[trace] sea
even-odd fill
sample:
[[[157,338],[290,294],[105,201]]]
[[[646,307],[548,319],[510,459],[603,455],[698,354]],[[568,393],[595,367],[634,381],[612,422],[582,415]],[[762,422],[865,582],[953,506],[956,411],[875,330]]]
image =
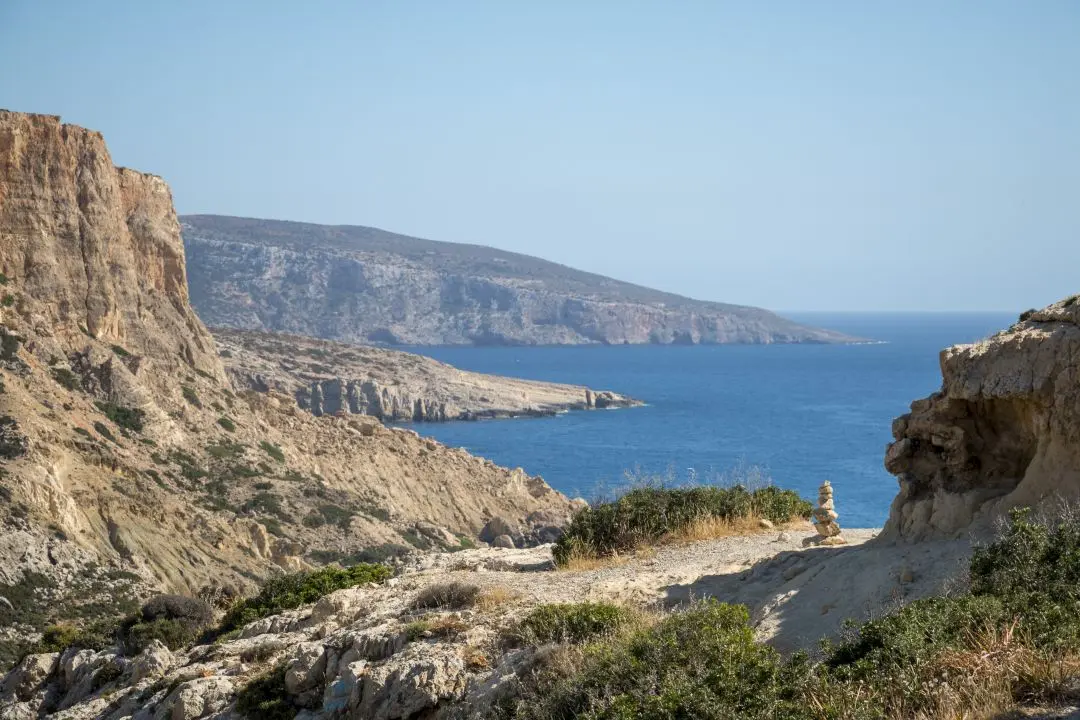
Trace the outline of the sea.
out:
[[[597,411],[576,411],[549,417],[412,425],[417,432],[509,467],[521,467],[569,496],[608,500],[635,483],[770,483],[795,490],[811,500],[823,479],[832,481],[842,527],[880,527],[899,486],[882,464],[893,418],[908,411],[910,403],[940,388],[939,352],[949,345],[978,341],[1009,325],[1016,317],[999,313],[788,313],[787,318],[871,340],[867,343],[844,345],[595,346],[574,347],[424,347],[408,349],[468,370],[522,378],[579,384],[629,395],[645,402],[643,407]]]

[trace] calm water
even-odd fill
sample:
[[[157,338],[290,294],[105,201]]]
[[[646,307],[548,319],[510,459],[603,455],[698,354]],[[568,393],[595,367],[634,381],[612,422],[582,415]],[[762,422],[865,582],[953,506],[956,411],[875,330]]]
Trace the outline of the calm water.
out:
[[[762,466],[777,485],[794,488],[810,499],[823,478],[834,482],[841,523],[856,528],[882,525],[898,485],[882,467],[882,458],[893,418],[907,411],[909,403],[940,387],[938,353],[944,346],[983,338],[1011,323],[1015,317],[998,314],[816,314],[793,316],[797,320],[880,340],[886,344],[842,346],[788,346],[460,348],[417,348],[413,349],[465,369],[526,378],[581,384],[631,395],[649,403],[645,408],[570,413],[551,418],[415,425],[416,431],[511,467],[520,466],[566,493],[590,498],[625,483],[626,471],[710,480],[742,467]]]

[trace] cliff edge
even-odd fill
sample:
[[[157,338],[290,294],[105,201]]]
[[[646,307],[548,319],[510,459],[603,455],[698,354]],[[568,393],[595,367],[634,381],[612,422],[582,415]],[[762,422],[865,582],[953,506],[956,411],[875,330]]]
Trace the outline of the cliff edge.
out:
[[[937,536],[946,537],[985,531],[1008,509],[1019,506],[1041,507],[1076,500],[1080,488],[1080,296],[1073,296],[1041,310],[1025,312],[1018,323],[982,342],[948,348],[941,353],[942,390],[912,404],[910,412],[893,422],[894,440],[885,456],[885,467],[899,478],[900,490],[892,506],[884,536],[914,540]]]

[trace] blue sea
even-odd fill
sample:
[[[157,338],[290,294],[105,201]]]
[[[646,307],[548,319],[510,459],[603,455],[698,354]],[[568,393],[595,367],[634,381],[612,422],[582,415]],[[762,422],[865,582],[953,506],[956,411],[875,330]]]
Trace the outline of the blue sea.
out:
[[[776,485],[796,489],[810,500],[823,479],[833,482],[842,526],[875,528],[884,522],[898,481],[884,470],[882,460],[893,418],[907,412],[910,402],[940,388],[939,351],[948,345],[975,341],[1008,326],[1016,317],[999,313],[853,314],[788,314],[798,321],[877,340],[879,344],[837,345],[537,347],[425,347],[412,350],[472,371],[583,385],[630,395],[648,404],[641,408],[567,413],[556,417],[414,425],[416,431],[510,467],[521,467],[570,496],[607,497],[626,484],[627,475],[664,477],[679,482],[723,482],[764,471]]]

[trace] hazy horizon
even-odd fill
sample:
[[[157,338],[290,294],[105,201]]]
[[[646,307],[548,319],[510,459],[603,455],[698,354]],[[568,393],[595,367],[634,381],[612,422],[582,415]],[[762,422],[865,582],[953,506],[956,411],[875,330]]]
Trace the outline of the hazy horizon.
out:
[[[0,76],[0,107],[55,115],[103,133],[117,164],[161,175],[170,183],[180,214],[216,214],[374,227],[433,240],[487,245],[697,299],[771,308],[779,312],[1020,312],[1080,291],[1072,270],[1080,261],[1080,74],[1080,6],[1064,1],[1025,5],[993,1],[975,6],[774,3],[768,6],[690,2],[677,8],[642,2],[549,3],[533,7],[486,2],[349,5],[197,2],[167,6],[15,0],[0,7],[0,60],[19,71]]]

